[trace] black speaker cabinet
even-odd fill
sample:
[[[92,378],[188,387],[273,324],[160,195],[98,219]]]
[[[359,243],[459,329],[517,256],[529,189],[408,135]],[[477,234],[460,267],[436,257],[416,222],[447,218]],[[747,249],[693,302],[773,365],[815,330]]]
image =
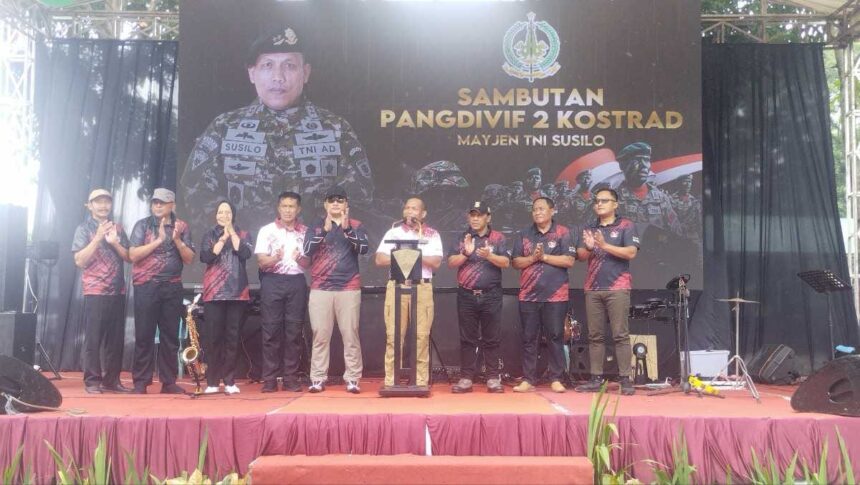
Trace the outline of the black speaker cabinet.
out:
[[[758,383],[783,385],[792,383],[799,376],[795,359],[795,354],[794,350],[787,346],[780,344],[768,344],[759,350],[750,361],[747,367],[753,380]]]
[[[0,314],[0,355],[6,355],[32,365],[34,362],[36,327],[36,313],[4,312]]]
[[[791,405],[794,410],[801,412],[814,412],[850,416],[860,416],[860,356],[850,355],[833,360],[817,371],[798,387],[791,399]]]

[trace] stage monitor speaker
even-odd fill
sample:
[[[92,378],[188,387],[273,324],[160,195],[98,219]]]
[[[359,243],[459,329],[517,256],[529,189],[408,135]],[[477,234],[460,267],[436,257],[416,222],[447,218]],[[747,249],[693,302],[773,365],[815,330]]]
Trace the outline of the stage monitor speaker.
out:
[[[32,365],[34,363],[36,328],[36,313],[4,312],[0,314],[0,355],[10,356]]]
[[[768,344],[759,350],[750,361],[747,367],[752,378],[756,383],[771,384],[781,384],[779,385],[791,384],[799,375],[795,358],[795,351],[786,345],[778,344]]]
[[[812,375],[798,387],[791,399],[791,405],[794,410],[801,412],[814,412],[850,416],[860,416],[860,356],[850,355],[832,360]]]
[[[12,357],[0,355],[0,392],[4,393],[28,404],[43,407],[58,408],[62,403],[62,396],[56,387],[45,377],[39,372],[33,369],[32,365]],[[0,414],[16,414],[22,412],[36,412],[42,410],[16,402],[10,402],[4,397],[0,396]]]
[[[27,208],[4,204],[0,207],[0,311],[14,311],[21,310],[23,304],[26,251]]]

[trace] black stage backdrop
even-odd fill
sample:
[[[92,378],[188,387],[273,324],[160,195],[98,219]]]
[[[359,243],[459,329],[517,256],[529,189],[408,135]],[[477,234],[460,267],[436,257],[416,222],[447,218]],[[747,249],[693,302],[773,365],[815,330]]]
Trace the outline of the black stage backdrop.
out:
[[[742,351],[748,357],[766,343],[786,343],[800,353],[806,372],[828,358],[826,298],[805,287],[795,274],[806,269],[829,268],[847,277],[846,263],[836,207],[833,162],[830,144],[827,95],[820,46],[733,45],[703,48],[705,271],[704,290],[692,309],[691,341],[693,349],[731,349],[732,334],[728,304],[714,301],[737,293],[762,304],[745,306],[742,315]],[[127,228],[147,213],[146,194],[157,185],[175,187],[176,165],[174,132],[176,44],[168,42],[56,41],[37,50],[37,92],[42,166],[34,239],[61,241],[60,259],[52,271],[50,300],[40,284],[41,312],[47,304],[51,317],[39,320],[39,334],[52,357],[65,369],[78,369],[82,335],[79,278],[68,249],[75,227],[87,214],[82,205],[91,186],[106,186],[115,193],[115,215]],[[835,341],[857,343],[857,326],[849,293],[833,297]],[[453,311],[439,311],[434,332],[447,364],[456,364],[456,318]],[[505,298],[504,356],[519,356],[515,301]],[[381,356],[375,355],[384,332],[370,324],[362,328],[368,374],[381,367]],[[362,311],[363,321],[382,321],[380,295],[367,295]],[[638,322],[633,329],[666,335],[667,323]],[[127,319],[126,363],[131,354],[132,320]],[[441,309],[453,306],[453,295],[440,295],[436,304]],[[634,302],[659,294],[636,291]],[[573,294],[575,308],[581,309],[581,291]],[[334,357],[332,375],[343,366]],[[37,273],[44,281],[48,269],[41,266]],[[510,362],[508,370],[515,372],[520,362]]]
[[[813,291],[796,276],[799,271],[829,268],[847,281],[847,263],[837,209],[827,87],[821,45],[743,45],[712,45],[703,47],[703,117],[705,245],[705,290],[694,315],[692,332],[698,347],[730,348],[727,340],[733,332],[727,303],[713,301],[738,294],[761,304],[744,304],[741,315],[741,354],[747,358],[766,343],[784,343],[797,351],[805,373],[829,359],[827,297]],[[834,342],[857,344],[857,325],[850,291],[833,294]]]
[[[176,185],[176,72],[177,44],[173,42],[86,40],[54,40],[44,44],[39,43],[36,53],[36,111],[39,123],[40,174],[33,240],[59,241],[61,257],[51,271],[50,292],[44,283],[50,268],[41,264],[31,264],[31,272],[38,275],[39,317],[38,334],[54,363],[65,369],[79,369],[83,337],[82,302],[80,278],[70,250],[75,227],[89,215],[84,206],[90,188],[105,187],[114,194],[114,217],[129,233],[135,221],[148,214],[147,199],[154,187]],[[131,363],[133,337],[132,298],[127,304],[125,363]],[[126,276],[130,287],[130,267],[126,267]],[[49,314],[46,322],[43,316],[46,309]]]

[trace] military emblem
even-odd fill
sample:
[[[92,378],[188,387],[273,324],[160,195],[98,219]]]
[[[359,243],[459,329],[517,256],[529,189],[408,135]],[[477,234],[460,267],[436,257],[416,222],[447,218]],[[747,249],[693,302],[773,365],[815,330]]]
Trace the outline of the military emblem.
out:
[[[556,31],[547,21],[535,21],[536,15],[532,11],[527,14],[528,21],[518,21],[508,29],[503,38],[503,51],[506,62],[502,67],[505,72],[514,78],[526,79],[530,82],[552,76],[558,72],[560,66],[556,61],[559,55],[560,41]]]
[[[295,32],[290,28],[286,28],[282,34],[275,35],[272,39],[272,44],[277,46],[285,43],[289,45],[294,45],[298,42],[298,38]]]

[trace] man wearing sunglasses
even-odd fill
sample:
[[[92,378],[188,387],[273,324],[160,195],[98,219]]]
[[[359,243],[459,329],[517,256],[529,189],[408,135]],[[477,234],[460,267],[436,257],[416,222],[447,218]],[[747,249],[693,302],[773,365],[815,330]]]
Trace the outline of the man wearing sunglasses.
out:
[[[632,284],[629,263],[636,255],[640,244],[635,224],[630,220],[617,215],[618,197],[617,191],[604,187],[595,192],[594,209],[597,219],[583,231],[581,243],[577,249],[578,260],[587,260],[588,264],[584,286],[587,321],[588,325],[590,367],[592,376],[589,382],[574,388],[579,392],[598,392],[604,383],[603,370],[605,347],[604,329],[608,318],[619,370],[621,393],[629,396],[635,392],[631,378],[631,365],[632,355],[629,334],[628,316]]]
[[[313,336],[309,392],[318,393],[325,389],[330,359],[330,341],[335,319],[343,340],[345,369],[344,376],[347,391],[356,394],[360,392],[359,383],[363,367],[359,335],[359,319],[361,300],[361,286],[358,261],[358,255],[368,253],[367,234],[359,221],[350,218],[347,193],[341,186],[333,186],[326,192],[324,206],[326,214],[308,227],[305,238],[304,253],[310,259],[311,287],[308,305]]]

